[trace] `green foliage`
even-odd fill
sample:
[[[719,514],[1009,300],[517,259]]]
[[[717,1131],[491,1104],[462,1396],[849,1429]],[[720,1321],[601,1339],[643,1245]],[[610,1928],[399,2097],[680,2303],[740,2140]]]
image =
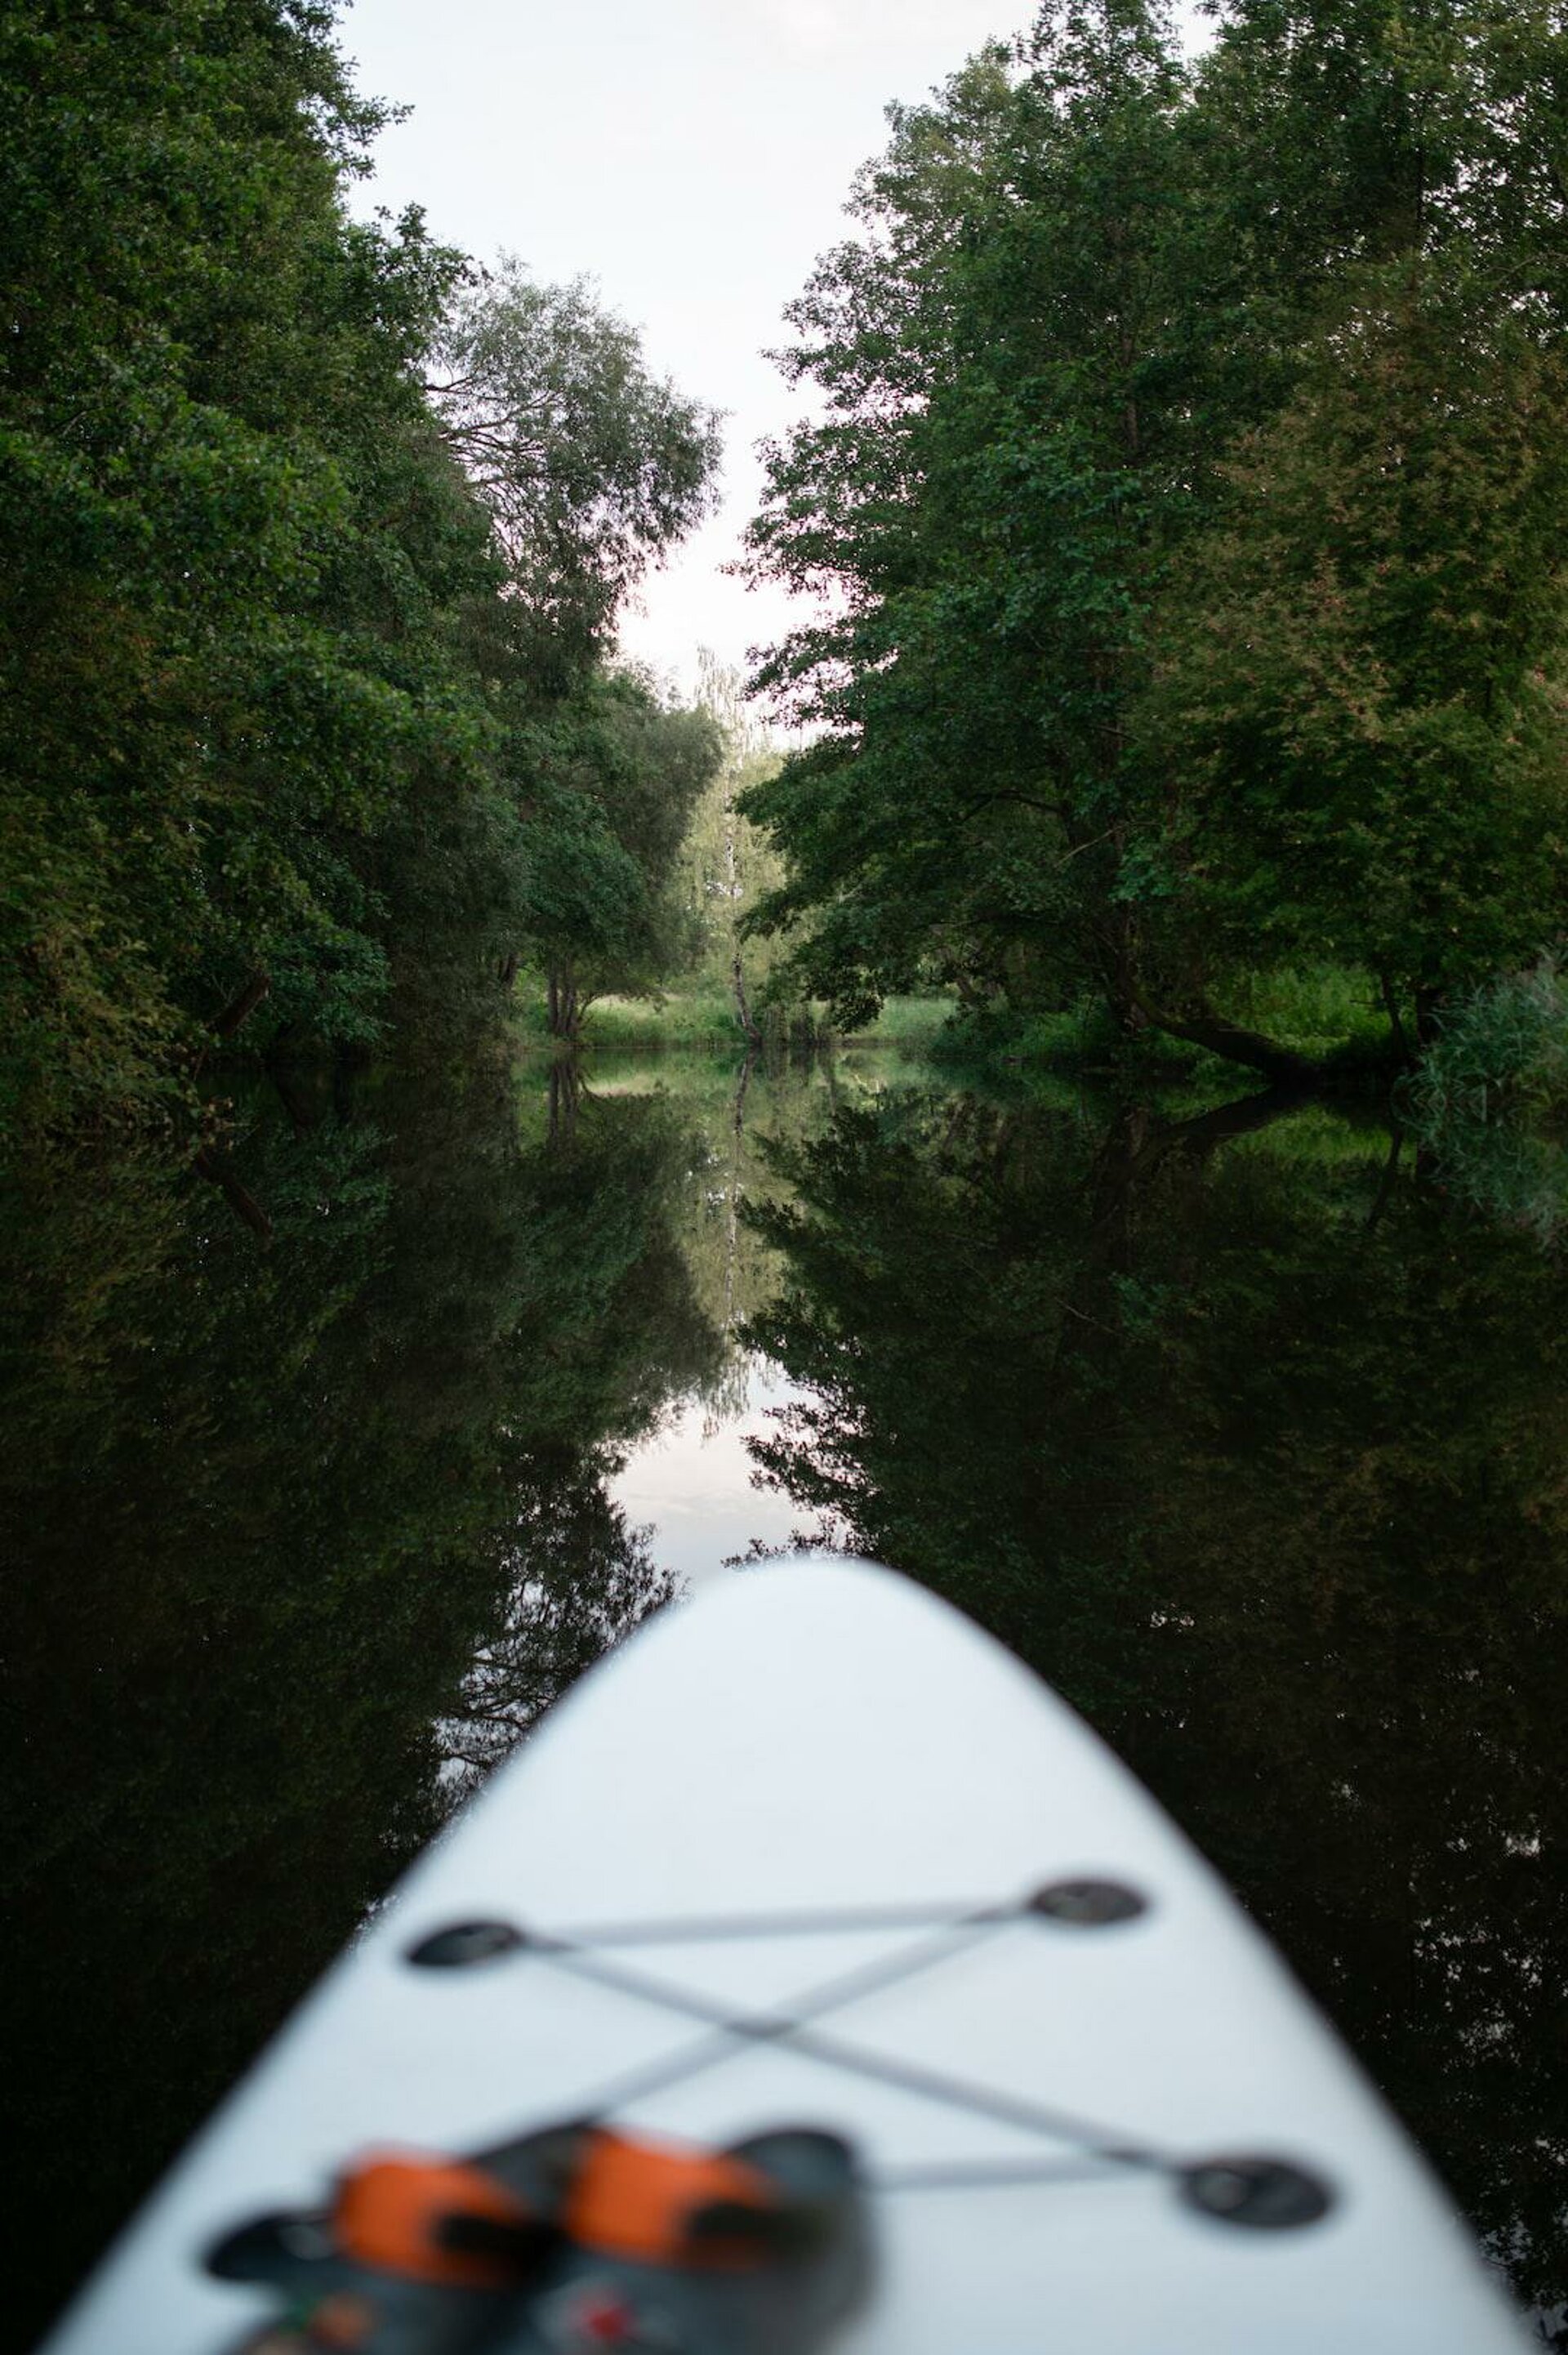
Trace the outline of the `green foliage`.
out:
[[[1561,1111],[1568,1102],[1568,986],[1553,960],[1543,958],[1531,970],[1505,976],[1478,989],[1446,1014],[1438,1033],[1402,1092],[1402,1100],[1424,1124],[1469,1117],[1484,1120],[1509,1110]]]
[[[514,943],[553,975],[556,1029],[574,1036],[588,1000],[608,990],[632,996],[652,991],[670,970],[690,964],[697,943],[678,867],[693,813],[721,759],[720,734],[706,712],[669,704],[637,673],[599,668],[584,675],[571,696],[522,720],[510,733],[503,757],[526,815],[526,869]]]
[[[1559,1237],[1568,1220],[1568,1158],[1560,1128],[1568,1105],[1568,986],[1553,961],[1545,958],[1527,972],[1506,975],[1470,994],[1446,1015],[1436,1036],[1399,1091],[1399,1113],[1456,1195],[1493,1219],[1519,1226],[1544,1241]]]
[[[1120,1089],[1158,1084],[1165,1100],[1173,1085],[1234,1092],[1235,1070],[1203,1047],[1152,1026],[1128,1037],[1100,998],[1085,998],[1077,1007],[1054,1013],[1026,1013],[1001,1002],[958,1013],[931,1043],[938,1061],[972,1075],[985,1073],[993,1084],[1008,1065],[1033,1071],[1031,1087],[1038,1086],[1041,1064],[1060,1074],[1078,1069],[1115,1082]],[[1258,1027],[1280,1044],[1343,1079],[1381,1074],[1389,1056],[1389,1021],[1372,976],[1352,967],[1315,965],[1235,972],[1227,976],[1221,1011],[1237,1023]]]
[[[10,716],[4,772],[6,1095],[24,1125],[166,1102],[179,1071],[172,1051],[216,1018],[249,974],[276,967],[280,1018],[363,1037],[384,986],[390,911],[368,876],[366,851],[410,775],[441,766],[452,790],[474,793],[472,723],[428,623],[435,604],[486,578],[482,524],[458,492],[409,370],[458,268],[417,220],[356,229],[343,217],[338,183],[378,117],[348,94],[320,10],[182,5],[157,12],[11,10],[0,65],[11,122],[3,186],[12,317],[0,402],[4,550],[0,657]]]
[[[350,221],[343,192],[384,112],[355,96],[332,38],[334,8],[291,0],[176,0],[153,12],[116,0],[89,12],[26,0],[0,23],[0,219],[8,334],[0,369],[0,682],[8,715],[0,785],[0,1114],[26,1135],[176,1111],[226,1010],[249,993],[245,1044],[368,1046],[395,1014],[403,1034],[498,1019],[495,964],[517,946],[534,862],[510,754],[520,694],[533,719],[591,686],[601,645],[635,572],[700,512],[715,450],[712,418],[645,374],[633,336],[577,288],[532,288],[511,264],[491,280],[428,239],[418,215]],[[678,815],[694,750],[671,741],[662,754]],[[645,812],[619,827],[631,858],[658,827]],[[645,911],[634,957],[660,954]]]
[[[826,595],[821,617],[767,656],[758,682],[821,733],[744,801],[789,862],[754,922],[795,932],[791,967],[849,1023],[927,975],[1030,1017],[1070,1008],[1093,988],[1124,1034],[1149,1025],[1282,1076],[1306,1068],[1227,1011],[1257,972],[1283,964],[1365,966],[1397,1026],[1557,936],[1564,915],[1563,566],[1568,493],[1560,176],[1568,35],[1551,5],[1442,0],[1428,7],[1227,0],[1213,50],[1189,68],[1153,0],[1050,0],[1015,51],[987,50],[923,110],[895,112],[890,147],[855,183],[856,239],[825,256],[796,306],[786,373],[821,387],[823,410],[770,453],[768,503],[750,541],[758,570]]]
[[[431,353],[430,393],[443,434],[493,519],[513,588],[557,662],[578,663],[603,646],[619,607],[642,570],[696,522],[707,507],[720,446],[717,416],[646,374],[636,333],[598,304],[586,280],[555,287],[535,284],[514,258],[503,256],[495,272],[471,272],[444,320]]]
[[[777,1027],[787,1007],[797,1019],[803,1010],[794,1003],[775,943],[753,937],[752,919],[759,906],[783,881],[784,865],[764,834],[742,813],[745,797],[779,773],[782,759],[747,709],[742,679],[705,655],[700,701],[722,734],[723,759],[694,810],[681,857],[681,884],[694,932],[693,984],[701,997],[727,1000],[729,1034],[751,1038]]]
[[[895,117],[893,146],[856,189],[865,243],[829,255],[793,315],[805,336],[790,365],[828,388],[829,422],[802,429],[773,459],[770,505],[752,534],[758,564],[803,586],[833,581],[843,595],[843,619],[798,634],[761,674],[831,731],[747,805],[788,849],[792,877],[765,912],[774,922],[810,913],[811,930],[796,957],[843,1021],[861,1022],[882,994],[933,973],[971,1000],[996,994],[1060,1007],[1098,973],[1125,996],[1125,916],[1112,892],[1125,789],[1122,713],[1140,670],[1141,614],[1159,566],[1160,517],[1181,502],[1194,399],[1171,337],[1188,261],[1179,140],[1184,84],[1173,34],[1157,9],[1118,5],[1047,11],[1016,65],[991,51],[950,83],[936,107]]]
[[[1181,868],[1185,899],[1244,954],[1315,951],[1368,965],[1404,996],[1442,997],[1529,953],[1556,929],[1568,878],[1568,713],[1552,676],[1568,617],[1568,587],[1560,555],[1568,533],[1568,378],[1505,293],[1491,296],[1450,254],[1420,273],[1406,261],[1360,284],[1354,304],[1308,356],[1291,403],[1228,464],[1229,500],[1186,560],[1183,600],[1161,623],[1161,675],[1141,714],[1149,768],[1179,778],[1175,820],[1167,793],[1161,853]]]
[[[950,996],[892,996],[884,1000],[875,1022],[864,1037],[871,1043],[913,1053],[924,1053],[943,1032],[954,1015],[954,1001]]]
[[[678,1050],[713,1048],[731,1056],[740,1043],[732,997],[679,987],[642,998],[621,997],[612,993],[596,999],[585,1021],[583,1043],[599,1055],[644,1049]],[[536,1020],[539,1032],[546,1033],[542,1011]]]

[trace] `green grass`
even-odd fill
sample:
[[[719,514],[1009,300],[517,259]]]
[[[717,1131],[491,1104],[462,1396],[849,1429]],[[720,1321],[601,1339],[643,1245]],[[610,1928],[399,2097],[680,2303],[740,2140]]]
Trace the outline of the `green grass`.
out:
[[[594,1002],[584,1021],[584,1044],[595,1053],[647,1050],[716,1049],[744,1050],[745,1038],[736,1018],[733,1000],[717,994],[671,994],[657,1001],[609,997]]]
[[[746,1043],[730,997],[704,993],[670,993],[658,1001],[608,996],[592,1001],[583,1020],[581,1042],[584,1049],[596,1053],[681,1050],[743,1050]],[[551,1049],[555,1044],[548,1030],[542,986],[521,987],[518,1001],[519,1029],[525,1044]]]
[[[1443,1017],[1440,1031],[1404,1091],[1412,1124],[1433,1129],[1460,1120],[1480,1123],[1527,1113],[1552,1114],[1568,1110],[1568,981],[1550,957],[1542,957],[1532,969],[1497,976]]]
[[[733,997],[726,992],[699,989],[669,991],[656,1001],[609,996],[592,1001],[583,1023],[582,1046],[593,1054],[648,1051],[719,1050],[743,1052],[747,1042],[736,1016]],[[832,1036],[837,1043],[895,1048],[907,1054],[920,1054],[943,1028],[954,1008],[948,996],[927,997],[906,996],[889,999],[875,1022],[852,1034],[830,1034],[822,1006],[788,1009],[756,1007],[754,1016],[768,1044],[807,1043]],[[541,987],[521,989],[517,1007],[521,1033],[526,1044],[550,1046]]]
[[[1390,1050],[1390,1024],[1374,978],[1361,969],[1331,964],[1277,969],[1245,978],[1215,993],[1220,1008],[1231,1018],[1311,1059],[1338,1062],[1357,1059],[1386,1061]]]
[[[954,1071],[1003,1077],[1012,1070],[1116,1076],[1118,1082],[1205,1091],[1218,1100],[1235,1092],[1243,1067],[1152,1029],[1129,1041],[1098,1004],[1031,1015],[1000,1007],[964,1012],[949,992],[890,998],[874,1023],[834,1042],[886,1049]],[[1391,1058],[1390,1027],[1371,976],[1355,969],[1327,965],[1279,970],[1236,982],[1215,995],[1219,1011],[1318,1063],[1335,1080],[1354,1084],[1386,1074]],[[702,984],[648,1001],[609,996],[593,1002],[585,1018],[581,1044],[591,1054],[680,1051],[744,1052],[745,1042],[728,990]],[[758,1009],[770,1044],[808,1044],[830,1037],[822,1007],[794,1010]],[[549,1049],[541,984],[520,985],[519,1024],[525,1043]]]
[[[999,1008],[959,1016],[931,1047],[935,1060],[959,1071],[1012,1066],[1049,1068],[1157,1087],[1234,1095],[1245,1082],[1245,1067],[1151,1028],[1130,1039],[1118,1029],[1105,1007],[1096,1000],[1070,1009],[1025,1015]],[[1214,992],[1215,1011],[1322,1066],[1326,1079],[1359,1085],[1387,1075],[1393,1052],[1389,1024],[1370,975],[1348,967],[1284,969],[1247,978]]]
[[[928,995],[888,997],[875,1021],[853,1034],[854,1041],[896,1048],[907,1052],[919,1053],[928,1049],[954,1018],[958,1003],[949,992]]]
[[[1153,1031],[1132,1042],[1117,1032],[1104,1008],[1097,1003],[1065,1010],[1023,1014],[999,1006],[959,1014],[930,1042],[933,1060],[955,1071],[1019,1070],[1104,1075],[1112,1070],[1156,1078],[1186,1076],[1213,1060],[1193,1048]]]

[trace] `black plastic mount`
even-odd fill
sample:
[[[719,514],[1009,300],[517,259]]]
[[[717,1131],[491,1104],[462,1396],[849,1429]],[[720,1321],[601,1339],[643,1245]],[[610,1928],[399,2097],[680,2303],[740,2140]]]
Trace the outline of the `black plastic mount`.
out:
[[[1150,1909],[1150,1899],[1129,1885],[1107,1880],[1084,1878],[1054,1882],[1042,1887],[1028,1900],[1027,1911],[1057,1923],[1076,1927],[1100,1927],[1113,1925],[1137,1918]]]
[[[406,1959],[417,1966],[434,1969],[461,1969],[485,1964],[524,1948],[529,1942],[518,1927],[500,1921],[476,1921],[452,1924],[423,1937],[407,1950]]]
[[[1177,2176],[1181,2195],[1186,2204],[1217,2222],[1261,2231],[1290,2230],[1315,2223],[1328,2214],[1335,2203],[1335,2194],[1328,2180],[1296,2164],[1270,2157],[1223,2155],[1187,2166]]]

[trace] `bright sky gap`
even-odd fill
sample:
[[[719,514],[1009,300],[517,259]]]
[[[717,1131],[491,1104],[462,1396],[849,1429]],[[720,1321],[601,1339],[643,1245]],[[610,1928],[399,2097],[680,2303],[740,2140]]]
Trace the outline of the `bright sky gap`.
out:
[[[750,591],[726,570],[762,490],[755,444],[788,423],[793,400],[764,352],[786,340],[780,314],[821,251],[844,235],[842,208],[854,170],[885,144],[886,104],[918,101],[990,37],[1011,36],[1032,14],[1023,0],[603,0],[592,10],[563,12],[533,0],[461,0],[436,11],[424,0],[356,0],[340,34],[362,90],[413,110],[377,142],[376,176],[357,191],[360,208],[424,207],[433,233],[484,261],[513,250],[545,282],[591,275],[608,304],[641,329],[651,366],[726,415],[721,509],[647,584],[621,632],[624,649],[690,694],[701,646],[731,666],[788,627],[790,601],[779,590]]]

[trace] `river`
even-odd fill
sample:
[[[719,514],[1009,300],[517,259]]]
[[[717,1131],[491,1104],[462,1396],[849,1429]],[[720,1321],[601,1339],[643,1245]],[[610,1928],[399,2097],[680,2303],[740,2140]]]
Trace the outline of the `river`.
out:
[[[5,1498],[11,1657],[11,2095],[26,2137],[13,2314],[38,2327],[157,2172],[450,1807],[586,1666],[651,1608],[804,1534],[905,1568],[987,1624],[1086,1711],[1213,1859],[1335,2019],[1529,2303],[1550,2309],[1568,2296],[1568,1260],[1528,1232],[1466,1211],[1370,1116],[1317,1107],[1116,1103],[1068,1083],[967,1093],[920,1066],[866,1050],[770,1071],[711,1058],[494,1070],[458,1085],[301,1077],[241,1092],[229,1141],[192,1167],[150,1151],[9,1182]]]

